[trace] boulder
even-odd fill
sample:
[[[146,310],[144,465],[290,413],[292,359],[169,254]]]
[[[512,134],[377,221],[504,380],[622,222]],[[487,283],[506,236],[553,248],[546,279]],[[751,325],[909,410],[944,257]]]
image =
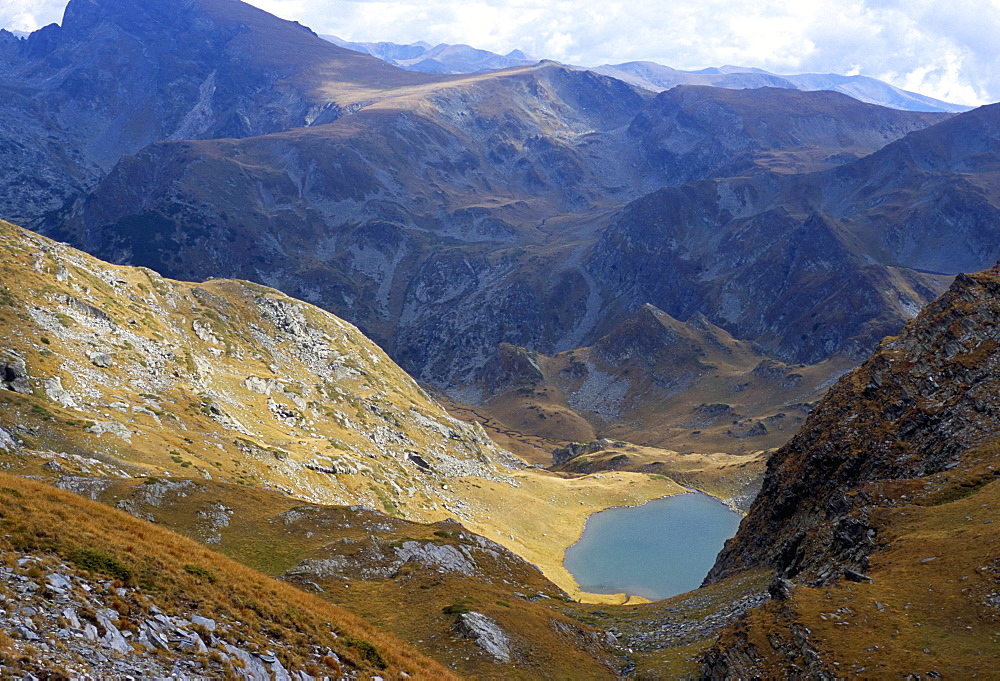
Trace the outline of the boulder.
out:
[[[113,364],[113,360],[109,353],[103,352],[94,352],[89,355],[89,358],[92,364],[100,368],[110,368]]]
[[[478,612],[471,611],[460,614],[454,628],[457,633],[462,637],[474,639],[476,644],[499,661],[507,663],[511,661],[511,649],[508,637],[495,620]]]
[[[0,387],[9,390],[27,395],[33,394],[31,388],[25,362],[20,359],[15,359],[9,362],[0,362]]]

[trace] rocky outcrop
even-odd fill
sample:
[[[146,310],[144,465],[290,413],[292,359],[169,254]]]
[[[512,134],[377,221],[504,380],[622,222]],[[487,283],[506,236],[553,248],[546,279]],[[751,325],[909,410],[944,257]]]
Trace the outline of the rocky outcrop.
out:
[[[508,637],[495,620],[478,612],[471,611],[458,615],[454,630],[459,636],[474,639],[477,645],[500,662],[511,662],[511,647]]]
[[[243,635],[244,624],[193,614],[187,617],[165,614],[147,594],[132,586],[116,586],[114,581],[77,575],[74,567],[64,564],[53,565],[30,555],[20,555],[14,567],[0,567],[0,583],[6,595],[0,614],[0,631],[7,632],[15,640],[5,652],[5,660],[17,660],[15,667],[0,662],[0,674],[6,677],[61,667],[65,673],[86,677],[97,672],[103,676],[167,677],[193,679],[230,674],[242,679],[311,678],[298,669],[287,669],[272,651],[248,650],[232,643]],[[338,659],[333,651],[316,649],[309,655],[314,665],[326,655]],[[280,649],[283,643],[274,640],[273,649]]]
[[[1000,436],[1000,295],[1000,268],[974,275],[960,275],[945,295],[930,305],[897,337],[886,339],[862,367],[842,378],[814,411],[800,432],[770,458],[763,487],[736,536],[728,542],[706,580],[708,584],[749,568],[772,568],[781,576],[816,585],[844,579],[867,581],[868,558],[879,542],[873,507],[903,503],[869,487],[877,482],[922,478],[955,468],[969,449]]]
[[[5,362],[0,362],[0,388],[27,395],[32,394],[32,389],[24,360],[20,359],[15,359]]]
[[[750,640],[742,622],[739,622],[703,655],[701,678],[722,681],[733,679],[749,679],[766,678],[799,679],[804,678],[831,681],[841,677],[825,663],[811,641],[808,629],[792,624],[788,629],[770,637],[768,655],[771,659],[765,661],[761,651]]]

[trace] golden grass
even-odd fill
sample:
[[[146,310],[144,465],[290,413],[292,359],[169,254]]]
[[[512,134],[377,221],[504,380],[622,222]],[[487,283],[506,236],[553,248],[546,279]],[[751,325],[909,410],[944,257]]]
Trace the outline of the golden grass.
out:
[[[0,413],[0,427],[31,426],[33,433],[24,436],[27,448],[96,456],[131,473],[170,477],[210,477],[246,485],[270,486],[315,503],[366,504],[412,519],[439,520],[446,515],[436,509],[438,476],[426,475],[399,456],[402,448],[418,451],[433,465],[436,449],[461,459],[483,460],[499,454],[490,443],[471,444],[478,436],[453,419],[380,349],[354,327],[313,306],[295,301],[272,289],[240,281],[214,280],[198,285],[164,279],[149,270],[112,265],[0,221],[3,275],[20,284],[0,299],[0,345],[25,359],[37,394],[26,396],[6,392],[0,399],[9,407]],[[295,310],[327,347],[338,373],[318,371],[295,345],[302,338],[284,335],[261,301]],[[42,390],[43,379],[58,378],[77,404],[64,409]],[[380,448],[360,430],[389,429],[409,439],[404,445]],[[114,433],[87,433],[88,425],[116,420],[131,432],[128,440]],[[111,353],[113,366],[97,369],[87,358],[95,349]],[[344,463],[358,472],[334,475],[324,472]],[[295,418],[279,419],[268,407],[276,403]],[[252,378],[259,380],[256,391],[247,382]]]
[[[927,679],[931,672],[946,678],[963,679],[995,675],[995,658],[1000,648],[1000,609],[988,601],[1000,588],[1000,530],[996,510],[1000,504],[1000,481],[993,468],[1000,446],[990,445],[963,456],[965,463],[975,462],[967,472],[946,472],[931,477],[877,484],[881,492],[898,499],[905,494],[913,503],[878,510],[875,518],[878,531],[876,539],[881,548],[871,555],[870,584],[844,581],[826,588],[795,587],[791,600],[770,604],[752,613],[742,632],[765,658],[765,670],[785,669],[790,662],[782,650],[776,650],[772,643],[789,640],[788,629],[792,623],[809,629],[809,638],[830,670],[838,675],[866,678],[903,678],[913,673]],[[732,631],[723,638],[731,642]]]
[[[157,605],[170,614],[180,614],[201,611],[247,624],[265,646],[269,642],[260,631],[265,629],[281,640],[287,650],[310,650],[312,645],[327,646],[363,672],[396,677],[403,671],[420,678],[451,678],[451,674],[404,643],[343,610],[281,582],[274,581],[195,542],[117,510],[32,481],[0,473],[0,548],[4,554],[18,552],[38,555],[55,554],[65,560],[80,559],[81,548],[105,556],[131,574],[127,579],[156,598]],[[388,665],[384,671],[374,667],[348,641],[366,641],[375,647]],[[203,575],[212,574],[214,582]]]
[[[575,598],[586,598],[592,602],[623,603],[623,596],[585,595],[563,564],[565,550],[580,538],[588,516],[611,507],[638,505],[650,500],[687,491],[672,481],[655,479],[645,474],[627,473],[609,473],[572,479],[535,468],[512,474],[517,486],[475,478],[463,478],[454,482],[458,497],[465,501],[471,518],[463,519],[463,523],[472,530],[502,545],[540,568],[545,576]]]

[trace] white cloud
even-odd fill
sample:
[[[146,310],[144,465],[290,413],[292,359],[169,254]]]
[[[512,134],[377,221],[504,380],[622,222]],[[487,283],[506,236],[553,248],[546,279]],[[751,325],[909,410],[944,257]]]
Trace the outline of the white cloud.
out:
[[[66,4],[66,0],[4,0],[0,5],[0,27],[21,31],[32,31],[48,24],[61,22],[63,10]]]
[[[533,56],[586,65],[645,59],[684,69],[729,64],[759,67],[781,73],[810,72],[857,73],[887,80],[898,86],[957,102],[975,104],[1000,100],[1000,0],[763,0],[751,3],[744,0],[631,0],[548,0],[363,0],[251,0],[253,4],[282,17],[300,21],[320,33],[331,33],[350,40],[386,40],[396,42],[464,43],[503,53],[519,47]],[[60,19],[63,0],[2,0],[0,25],[23,30]]]

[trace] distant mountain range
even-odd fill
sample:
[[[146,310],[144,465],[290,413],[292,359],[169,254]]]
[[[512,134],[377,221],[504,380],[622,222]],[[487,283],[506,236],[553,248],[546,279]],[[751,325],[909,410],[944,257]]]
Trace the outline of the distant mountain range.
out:
[[[405,45],[389,42],[350,42],[332,35],[321,35],[321,37],[341,47],[371,55],[406,70],[442,74],[475,73],[533,64],[539,61],[516,49],[505,55],[479,49],[463,44],[440,44],[433,46],[423,41]]]
[[[968,110],[972,107],[945,102],[934,98],[901,89],[871,77],[833,74],[806,74],[780,75],[756,68],[726,65],[693,71],[680,70],[649,61],[634,61],[618,64],[608,64],[588,69],[657,93],[681,85],[701,85],[731,89],[751,89],[763,87],[773,87],[806,91],[836,91],[864,102],[901,110],[956,113]],[[342,47],[371,55],[407,70],[443,74],[476,73],[532,64],[538,61],[518,49],[504,55],[463,45],[439,44],[434,47],[423,41],[406,45],[389,42],[349,42],[330,34],[322,37]]]
[[[611,76],[650,90],[661,91],[683,84],[704,85],[734,89],[747,89],[763,87],[775,87],[808,91],[830,90],[842,93],[864,102],[902,110],[934,112],[962,112],[973,108],[946,102],[904,90],[868,76],[846,76],[835,74],[810,74],[778,75],[760,69],[735,66],[726,66],[695,71],[682,71],[650,61],[636,61],[613,65],[605,65],[594,68],[596,72]]]
[[[0,139],[8,150],[0,167],[0,208],[5,215],[115,262],[142,265],[177,278],[238,277],[266,283],[329,310],[358,325],[414,376],[475,404],[494,393],[482,381],[503,342],[549,356],[594,345],[648,303],[683,323],[699,312],[735,339],[758,343],[761,354],[787,363],[818,362],[842,352],[856,362],[947,285],[949,275],[995,263],[992,189],[985,183],[986,199],[968,202],[975,150],[958,146],[933,177],[876,180],[901,193],[880,208],[863,195],[870,180],[906,167],[885,146],[930,126],[941,130],[941,149],[991,117],[911,112],[864,104],[843,94],[768,87],[744,90],[685,85],[657,94],[596,72],[546,62],[479,74],[434,74],[405,71],[372,56],[341,48],[304,28],[238,2],[202,0],[185,10],[163,1],[150,4],[71,2],[63,22],[21,39],[0,39]],[[954,221],[979,245],[937,257],[941,216]],[[930,180],[963,201],[930,205],[906,183]],[[824,297],[829,287],[857,291],[861,299]],[[879,237],[857,221],[862,217],[886,233]]]

